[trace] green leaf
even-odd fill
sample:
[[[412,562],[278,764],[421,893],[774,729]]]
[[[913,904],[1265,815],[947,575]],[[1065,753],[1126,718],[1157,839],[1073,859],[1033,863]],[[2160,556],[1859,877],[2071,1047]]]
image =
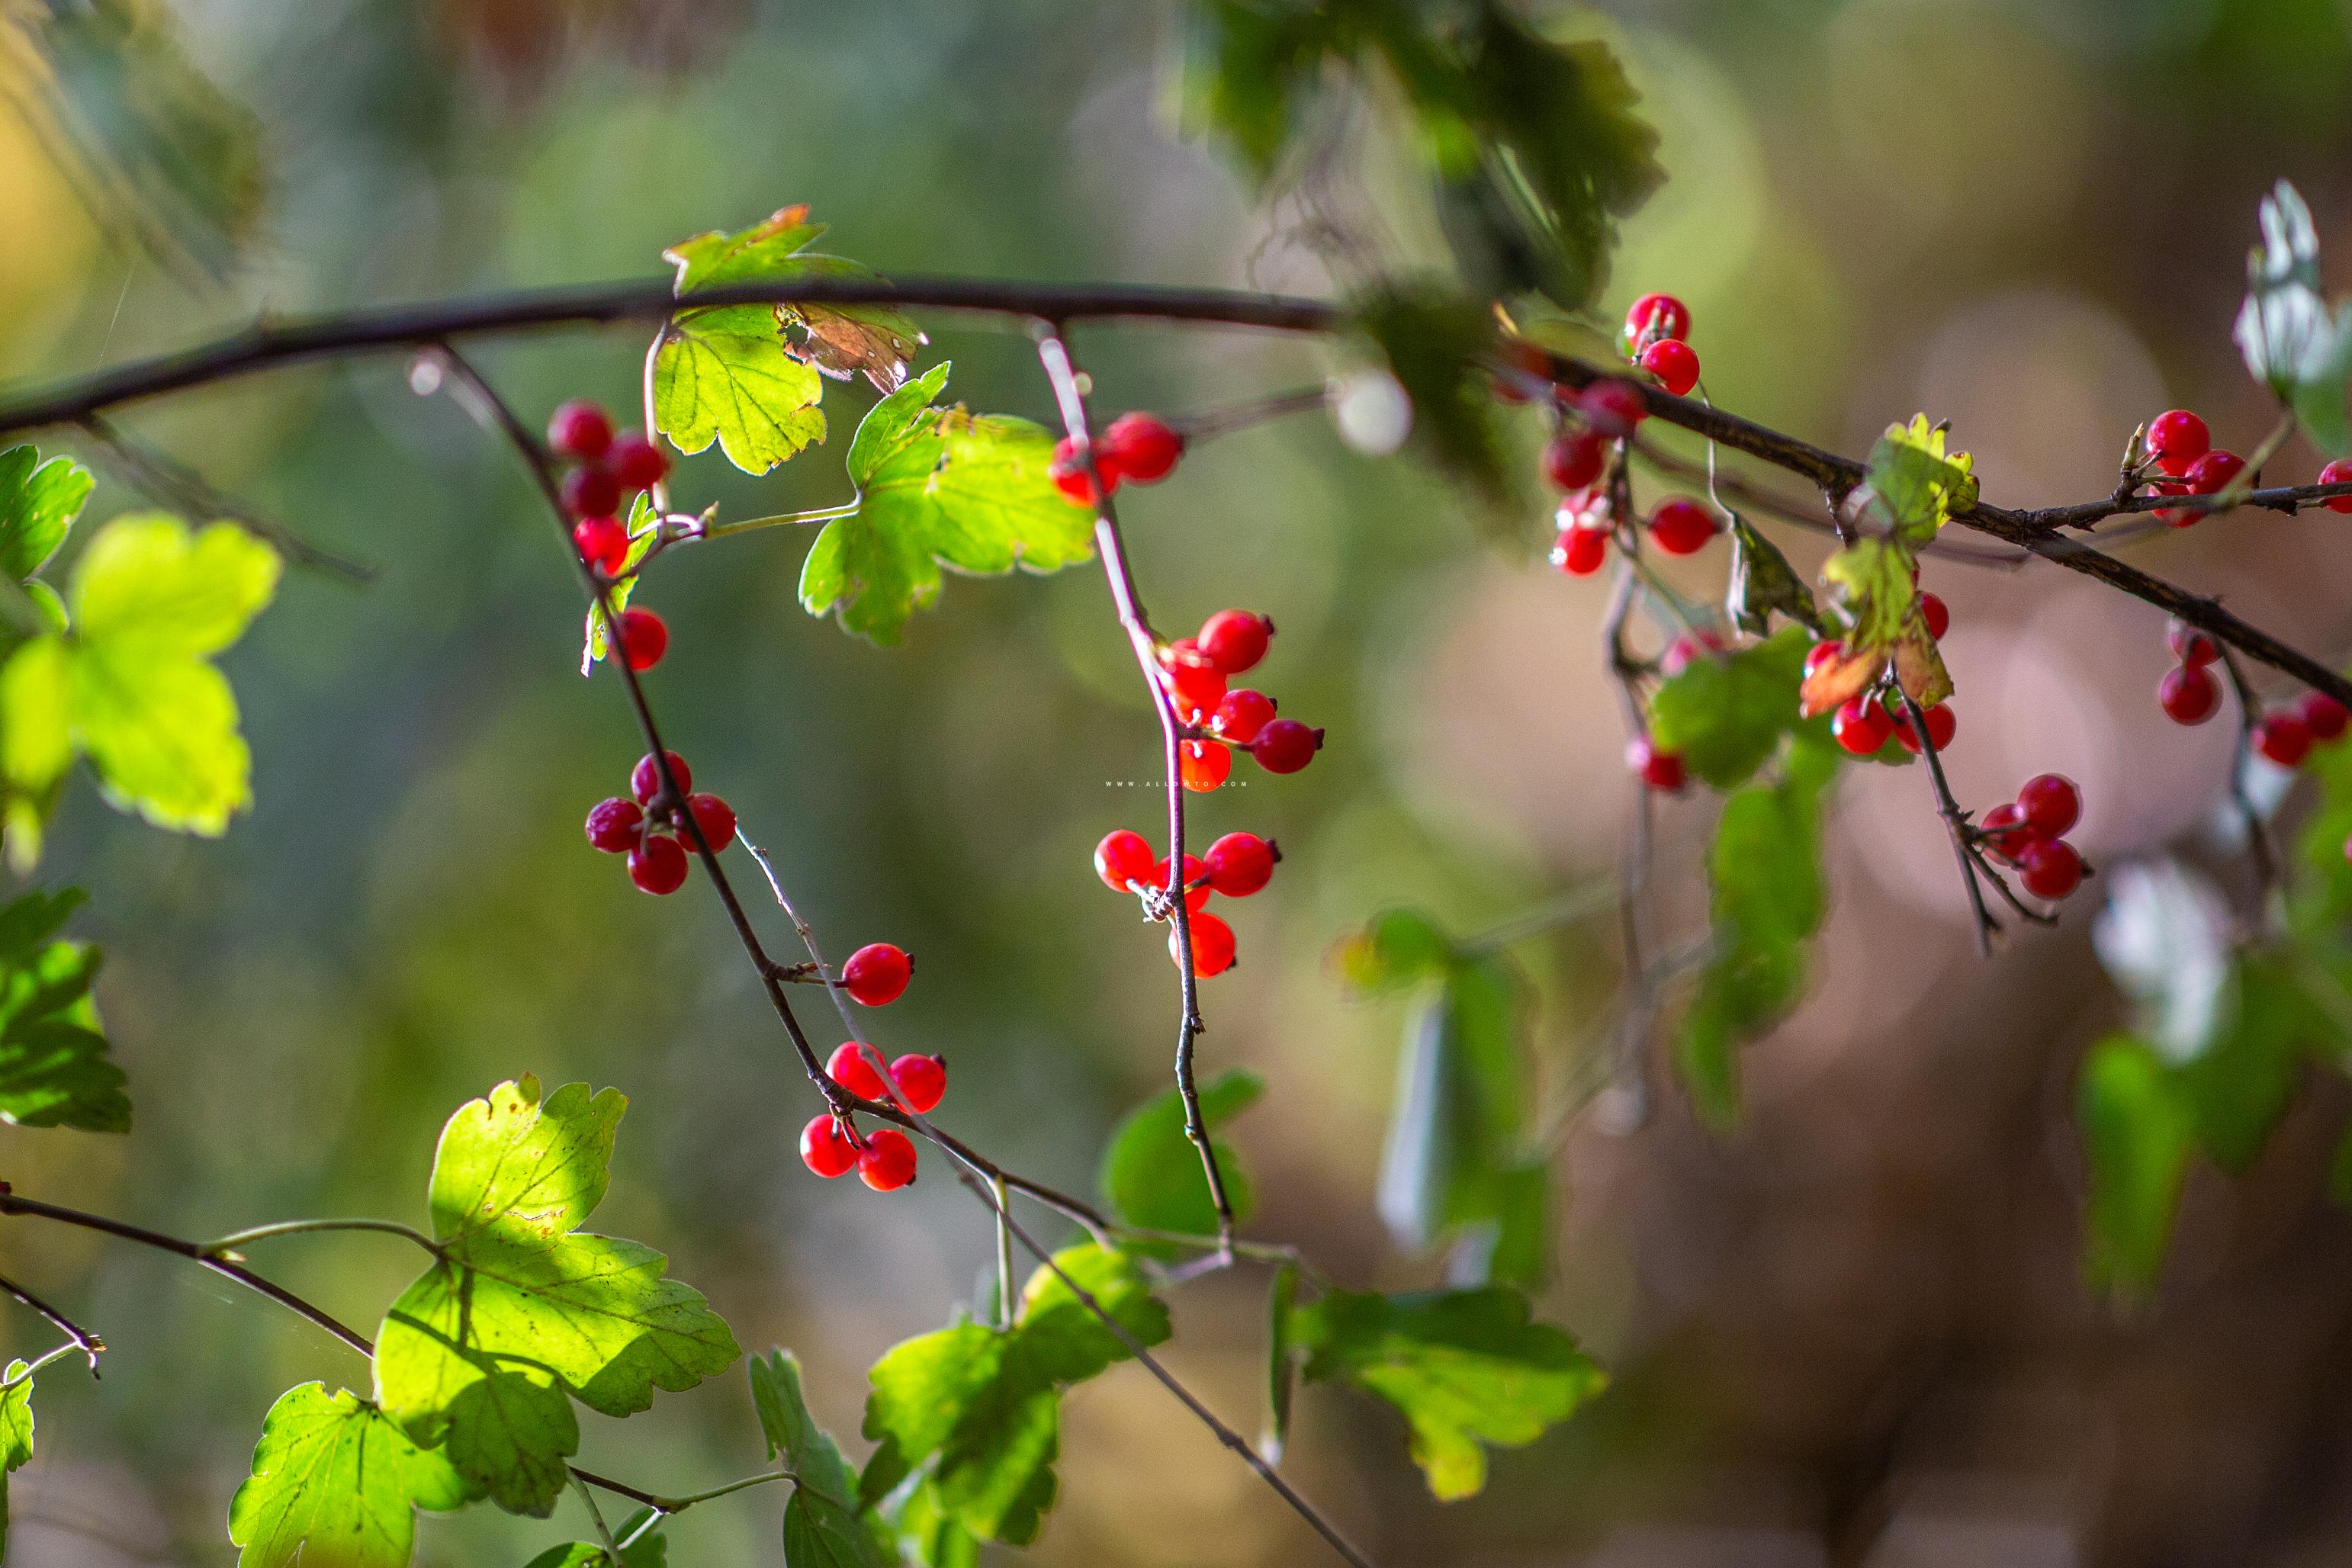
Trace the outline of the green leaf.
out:
[[[1721,655],[1696,658],[1654,692],[1650,709],[1653,742],[1662,749],[1679,753],[1690,771],[1717,789],[1731,789],[1743,783],[1776,752],[1782,735],[1799,721],[1799,694],[1805,659],[1814,639],[1803,626],[1788,626],[1766,641]]]
[[[2077,1110],[2089,1166],[2086,1273],[2094,1287],[2126,1294],[2142,1294],[2153,1281],[2166,1250],[2194,1134],[2192,1121],[2164,1064],[2145,1041],[2117,1034],[2095,1046],[2084,1061],[2077,1094]]]
[[[1444,973],[1455,959],[1452,945],[1427,915],[1411,909],[1392,909],[1378,914],[1364,928],[1342,940],[1335,953],[1343,980],[1361,994],[1376,994],[1420,984]]]
[[[658,1529],[649,1530],[630,1540],[651,1513],[650,1509],[640,1509],[614,1531],[614,1540],[626,1542],[619,1552],[620,1568],[665,1568],[667,1561],[667,1539]],[[532,1559],[526,1568],[608,1568],[614,1558],[599,1542],[573,1542],[550,1549]]]
[[[772,1461],[780,1456],[801,1487],[810,1488],[838,1502],[849,1502],[858,1495],[855,1474],[833,1437],[819,1426],[804,1400],[800,1365],[792,1352],[781,1349],[748,1361],[751,1394]]]
[[[2318,1046],[2337,1037],[2327,1016],[2277,959],[2250,953],[2240,963],[2233,1007],[2203,1052],[2173,1070],[2180,1097],[2189,1111],[2199,1144],[2226,1172],[2242,1174],[2256,1160],[2292,1100],[2305,1064]]]
[[[1439,1500],[1474,1496],[1486,1484],[1486,1446],[1523,1447],[1568,1416],[1605,1385],[1606,1375],[1563,1331],[1531,1321],[1527,1299],[1517,1290],[1488,1286],[1475,1290],[1395,1296],[1335,1290],[1291,1313],[1291,1339],[1307,1353],[1303,1374],[1309,1382],[1341,1381],[1383,1399],[1403,1414],[1411,1427],[1412,1456]]]
[[[815,368],[788,353],[771,310],[762,306],[740,306],[688,312],[671,321],[655,355],[654,387],[656,426],[687,455],[700,453],[716,440],[732,464],[748,473],[763,474],[825,435],[825,419],[818,405],[823,380]]]
[[[1949,698],[1953,689],[1934,639],[1927,634],[1913,574],[1915,562],[1910,547],[1895,537],[1866,538],[1832,556],[1823,565],[1823,578],[1838,585],[1853,625],[1843,639],[1844,655],[1817,668],[1803,683],[1801,710],[1808,718],[1824,713],[1873,687],[1892,664],[1901,687],[1925,708]]]
[[[1186,1134],[1181,1097],[1172,1088],[1150,1099],[1122,1121],[1107,1148],[1100,1173],[1101,1190],[1124,1223],[1137,1228],[1213,1237],[1218,1221],[1199,1153]],[[1264,1080],[1255,1074],[1235,1068],[1201,1088],[1199,1097],[1203,1120],[1212,1131],[1255,1102],[1264,1093]],[[1236,1222],[1244,1222],[1254,1208],[1255,1190],[1234,1150],[1213,1136],[1212,1144]]]
[[[625,609],[639,580],[638,569],[659,537],[660,519],[652,503],[649,491],[637,493],[625,523],[630,541],[616,578],[607,590],[612,610],[616,616]],[[604,658],[608,651],[609,639],[602,605],[592,605],[586,615],[582,668],[583,677],[591,672],[595,662]]]
[[[404,1568],[412,1557],[416,1507],[446,1511],[467,1501],[467,1485],[441,1454],[415,1447],[383,1412],[346,1390],[331,1394],[315,1381],[289,1390],[274,1404],[266,1419],[250,1473],[230,1503],[230,1541],[242,1548],[238,1568]]]
[[[36,795],[56,784],[78,751],[89,754],[109,800],[164,827],[217,836],[232,813],[250,804],[249,757],[228,683],[207,659],[235,641],[274,593],[280,568],[276,552],[231,524],[218,522],[192,534],[181,521],[160,513],[117,518],[100,531],[76,566],[71,587],[73,630],[34,639],[17,649],[0,672],[0,768],[14,789]]]
[[[942,1505],[937,1487],[925,1479],[908,1489],[892,1509],[890,1522],[893,1535],[902,1554],[927,1568],[979,1568],[981,1541]]]
[[[1736,510],[1730,512],[1732,549],[1725,613],[1734,625],[1752,636],[1762,637],[1769,633],[1771,614],[1777,613],[1821,635],[1826,630],[1813,596],[1783,552]]]
[[[1188,8],[1182,90],[1186,133],[1211,132],[1228,142],[1252,176],[1261,182],[1270,178],[1298,123],[1302,104],[1316,88],[1327,56],[1346,47],[1345,15],[1336,7],[1262,5],[1251,0],[1199,0]]]
[[[541,1100],[538,1081],[527,1076],[459,1109],[442,1132],[429,1194],[434,1233],[444,1256],[401,1295],[385,1315],[375,1357],[377,1399],[419,1444],[444,1444],[457,1468],[509,1510],[545,1514],[564,1483],[564,1463],[578,1447],[572,1397],[605,1415],[625,1415],[649,1406],[655,1387],[679,1392],[728,1367],[740,1352],[725,1324],[691,1287],[666,1277],[667,1260],[651,1247],[578,1230],[604,1194],[615,1127],[626,1102],[618,1091],[570,1084]]]
[[[1355,321],[1384,358],[1412,406],[1412,442],[1423,457],[1497,509],[1507,507],[1514,498],[1514,471],[1505,456],[1486,361],[1496,343],[1496,323],[1491,306],[1472,294],[1445,292],[1423,286],[1379,290],[1356,302]]]
[[[124,1074],[107,1058],[108,1043],[89,992],[101,955],[89,944],[49,940],[84,896],[70,888],[52,896],[30,891],[0,909],[0,1120],[26,1127],[67,1126],[85,1131],[122,1132],[131,1128],[131,1107],[123,1092]]]
[[[887,646],[900,641],[909,615],[936,602],[943,567],[971,574],[1003,574],[1016,567],[1047,574],[1092,557],[1092,510],[1071,503],[1046,477],[1055,440],[1043,427],[1017,417],[971,415],[961,406],[928,406],[945,386],[950,366],[944,363],[886,397],[868,413],[851,446],[847,470],[859,494],[856,511],[827,522],[804,562],[799,590],[802,604],[813,616],[835,612],[845,629]]]
[[[889,1568],[890,1560],[878,1542],[851,1508],[804,1488],[799,1488],[788,1498],[782,1515],[782,1544],[786,1568]]]
[[[2258,207],[2263,240],[2249,255],[2249,290],[2232,332],[2251,373],[2293,412],[2313,443],[2332,457],[2352,456],[2352,421],[2347,421],[2347,384],[2352,382],[2352,303],[2330,310],[2321,293],[2317,236],[2307,206],[2292,185],[2282,179]]]
[[[21,445],[0,452],[0,574],[18,584],[32,577],[56,553],[95,485],[90,471],[67,457],[55,457],[43,463],[34,446]]]
[[[1970,454],[1947,451],[1946,430],[1920,413],[1907,425],[1891,425],[1869,453],[1864,480],[1846,501],[1846,513],[1874,531],[1889,532],[1909,546],[1931,541],[1954,512],[1974,506],[1979,493]]]
[[[0,1552],[5,1552],[8,1521],[5,1476],[25,1466],[33,1457],[35,1420],[31,1405],[33,1380],[30,1366],[19,1358],[9,1361],[4,1375],[0,1375]]]

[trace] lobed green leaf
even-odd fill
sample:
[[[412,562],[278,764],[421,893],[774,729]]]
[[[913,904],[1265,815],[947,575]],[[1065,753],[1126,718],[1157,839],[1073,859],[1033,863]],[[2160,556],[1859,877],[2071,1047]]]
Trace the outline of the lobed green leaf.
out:
[[[94,487],[94,475],[72,459],[59,455],[42,462],[35,447],[20,445],[0,452],[0,574],[17,584],[31,578],[55,555]]]
[[[1218,1221],[1199,1152],[1185,1132],[1183,1100],[1172,1087],[1145,1102],[1121,1121],[1107,1148],[1100,1173],[1100,1189],[1123,1222],[1137,1228],[1213,1237]],[[1199,1089],[1202,1114],[1211,1131],[1256,1102],[1265,1091],[1264,1080],[1255,1074],[1234,1068]],[[1213,1135],[1211,1142],[1236,1222],[1244,1222],[1255,1206],[1255,1189],[1235,1151]]]
[[[468,1485],[442,1454],[416,1447],[380,1409],[343,1389],[329,1395],[324,1384],[314,1381],[289,1390],[274,1404],[265,1420],[249,1476],[235,1494],[229,1511],[230,1542],[241,1548],[238,1568],[404,1568],[413,1554],[415,1509],[451,1510],[468,1501]]]
[[[49,940],[84,895],[70,888],[52,896],[30,891],[0,909],[0,1120],[26,1127],[64,1126],[92,1131],[128,1131],[131,1121],[123,1072],[108,1058],[108,1044],[89,990],[101,960],[98,950],[85,943]]]
[[[32,1408],[33,1377],[29,1364],[19,1359],[11,1359],[0,1379],[0,1552],[5,1552],[8,1522],[6,1476],[28,1463],[33,1456],[35,1423]]]

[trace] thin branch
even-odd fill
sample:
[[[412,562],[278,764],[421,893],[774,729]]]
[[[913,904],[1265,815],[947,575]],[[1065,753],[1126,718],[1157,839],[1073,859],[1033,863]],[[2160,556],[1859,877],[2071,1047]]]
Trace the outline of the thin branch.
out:
[[[241,1261],[236,1249],[251,1242],[284,1236],[319,1232],[360,1231],[381,1232],[406,1237],[436,1259],[443,1256],[441,1247],[428,1236],[401,1222],[370,1218],[334,1219],[324,1218],[284,1221],[243,1229],[202,1244],[202,1251],[208,1257]]]
[[[2239,742],[2232,760],[2230,786],[2232,802],[2244,824],[2256,879],[2256,906],[2264,923],[2271,919],[2273,895],[2281,889],[2278,862],[2265,817],[2253,798],[2249,779],[2257,730],[2263,715],[2262,704],[2247,679],[2235,653],[2221,647],[2219,658],[2238,701],[2240,731]]]
[[[0,1289],[39,1314],[67,1337],[68,1342],[28,1367],[27,1373],[58,1355],[77,1351],[85,1355],[93,1379],[99,1376],[99,1357],[107,1347],[98,1335],[82,1328],[62,1312],[24,1287],[8,1279],[0,1278]]]
[[[611,1568],[621,1568],[620,1549],[604,1518],[587,1484],[574,1472],[569,1479],[569,1483],[580,1498],[589,1515],[595,1533]]]
[[[1297,414],[1319,410],[1328,406],[1329,388],[1319,386],[1261,396],[1208,409],[1170,416],[1166,422],[1192,446]]]
[[[660,1515],[675,1515],[695,1505],[770,1482],[796,1479],[781,1470],[772,1470],[747,1477],[685,1496],[658,1498],[651,1504]],[[635,1540],[634,1534],[619,1542],[625,1548]]]
[[[1937,799],[1938,814],[1946,824],[1976,921],[1976,934],[1980,954],[1990,957],[1992,939],[2002,928],[1987,905],[1979,875],[1990,872],[1980,862],[1971,834],[1969,814],[1959,805],[1949,786],[1922,708],[1909,692],[1898,685],[1894,689],[1906,711],[1911,734],[1918,742]]]

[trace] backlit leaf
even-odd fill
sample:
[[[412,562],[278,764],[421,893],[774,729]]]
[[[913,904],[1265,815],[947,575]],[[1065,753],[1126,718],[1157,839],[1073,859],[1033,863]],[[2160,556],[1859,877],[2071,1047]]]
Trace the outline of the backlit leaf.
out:
[[[35,1424],[31,1405],[33,1379],[29,1364],[20,1359],[11,1360],[0,1378],[0,1552],[5,1552],[8,1521],[6,1476],[28,1463],[33,1456]]]
[[[415,1508],[449,1510],[467,1501],[467,1486],[442,1454],[417,1447],[383,1412],[346,1390],[331,1394],[315,1381],[289,1390],[270,1408],[256,1449],[250,1476],[236,1493],[229,1510],[230,1541],[241,1548],[238,1568],[404,1568],[413,1554]]]
[[[1735,510],[1729,514],[1732,542],[1726,613],[1734,625],[1752,636],[1763,637],[1770,631],[1770,616],[1776,613],[1807,626],[1818,636],[1825,629],[1812,595],[1782,552]]]
[[[0,909],[0,1119],[22,1127],[64,1126],[96,1131],[128,1131],[131,1110],[123,1090],[124,1074],[112,1061],[89,989],[100,963],[100,951],[86,943],[51,939],[83,895],[76,889],[52,895],[30,891]]]
[[[1800,721],[1799,696],[1805,659],[1814,639],[1804,627],[1790,626],[1761,643],[1719,654],[1696,657],[1654,691],[1650,708],[1652,739],[1659,748],[1680,754],[1690,772],[1717,789],[1736,788],[1773,755],[1784,733]]]
[[[1120,1122],[1106,1150],[1099,1180],[1103,1193],[1124,1224],[1141,1229],[1214,1236],[1217,1219],[1200,1154],[1186,1134],[1181,1098],[1172,1087],[1145,1102]],[[1255,1103],[1264,1094],[1264,1080],[1254,1074],[1235,1068],[1200,1087],[1199,1099],[1203,1120],[1212,1131]],[[1236,1222],[1244,1222],[1254,1208],[1255,1188],[1232,1146],[1213,1136],[1211,1142]]]
[[[56,553],[96,483],[89,470],[62,455],[42,461],[34,447],[22,445],[0,452],[0,574],[16,583],[31,577]]]

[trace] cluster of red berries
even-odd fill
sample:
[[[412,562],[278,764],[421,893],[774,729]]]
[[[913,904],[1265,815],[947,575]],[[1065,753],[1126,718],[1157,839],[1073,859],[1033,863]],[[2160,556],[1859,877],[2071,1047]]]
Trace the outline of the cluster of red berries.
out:
[[[671,893],[685,882],[690,863],[688,852],[677,835],[684,830],[684,817],[676,798],[665,791],[657,761],[650,752],[635,765],[630,777],[630,798],[614,797],[599,802],[587,816],[584,831],[591,845],[603,852],[626,855],[629,878],[642,890],[657,896]],[[685,794],[683,812],[691,815],[713,853],[725,849],[736,837],[736,816],[725,801],[712,794]],[[665,752],[670,774],[681,793],[690,791],[692,774],[686,762],[675,752]]]
[[[1699,359],[1686,342],[1691,324],[1689,310],[1679,299],[1669,294],[1654,292],[1642,296],[1630,307],[1619,342],[1626,356],[1657,379],[1665,391],[1676,396],[1685,395],[1699,383]]]
[[[2159,683],[2158,696],[2163,710],[2174,722],[2190,727],[2206,722],[2220,708],[2222,689],[2214,671],[2220,650],[2210,637],[2175,619],[2168,627],[2167,642],[2178,663]],[[2255,752],[2285,769],[2299,766],[2314,744],[2330,742],[2344,736],[2351,715],[2343,705],[2323,692],[2308,691],[2292,706],[2264,714],[2253,723],[2251,739]]]
[[[1114,491],[1123,483],[1151,484],[1169,475],[1185,449],[1185,436],[1157,416],[1144,412],[1130,412],[1115,419],[1092,444],[1095,466],[1106,490]],[[1066,437],[1055,446],[1048,472],[1055,485],[1074,503],[1094,505],[1097,498],[1084,458],[1072,438]]]
[[[800,1152],[804,1164],[820,1178],[835,1179],[855,1169],[868,1188],[886,1193],[909,1184],[916,1179],[918,1161],[914,1143],[897,1128],[884,1127],[861,1136],[854,1124],[827,1111],[809,1121],[800,1137]],[[948,1069],[943,1057],[908,1054],[888,1064],[887,1084],[874,1048],[851,1041],[841,1044],[826,1063],[826,1073],[841,1087],[860,1099],[878,1103],[896,1102],[917,1115],[928,1114],[943,1098]]]
[[[1237,899],[1249,896],[1266,886],[1281,856],[1276,843],[1243,831],[1223,836],[1210,846],[1205,857],[1185,854],[1181,871],[1192,939],[1194,972],[1212,977],[1230,968],[1235,961],[1235,936],[1228,923],[1204,908],[1213,892]],[[1148,900],[1169,893],[1171,868],[1141,835],[1123,827],[1105,836],[1096,849],[1093,865],[1099,879],[1115,891],[1135,893]],[[1168,940],[1171,960],[1182,965],[1181,949],[1172,924]]]
[[[559,405],[549,422],[548,445],[554,455],[572,460],[562,484],[562,502],[573,521],[572,538],[583,561],[608,578],[625,566],[632,540],[618,514],[625,502],[664,480],[669,469],[668,458],[648,437],[634,429],[616,433],[608,413],[593,400],[574,399]],[[620,613],[614,639],[630,669],[644,670],[657,663],[667,648],[668,631],[662,618],[648,609],[632,608]]]
[[[1229,687],[1229,679],[1255,667],[1265,656],[1275,627],[1270,619],[1248,611],[1228,608],[1209,616],[1195,636],[1176,639],[1160,649],[1160,679],[1181,723],[1205,733],[1181,740],[1178,748],[1181,786],[1197,794],[1213,791],[1226,782],[1232,769],[1232,746],[1245,748],[1258,764],[1273,773],[1294,773],[1307,765],[1323,743],[1325,731],[1278,716],[1276,701],[1257,689]]]
[[[2025,889],[2038,899],[2055,902],[2074,893],[2087,870],[2080,855],[2063,837],[2080,820],[2082,802],[2077,785],[2063,775],[2044,773],[2025,782],[2014,801],[1989,810],[1977,829],[1979,838],[1993,854],[2016,868]]]
[[[2149,466],[2168,478],[2147,480],[2149,493],[2159,495],[2210,495],[2218,493],[2245,471],[2245,460],[2236,452],[2212,447],[2208,426],[2196,413],[2183,409],[2172,409],[2160,414],[2147,425],[2144,442]],[[2155,515],[2173,527],[2189,527],[2208,513],[2201,508],[2166,508]]]
[[[1878,752],[1891,737],[1915,756],[1923,750],[1920,737],[1911,721],[1906,703],[1886,701],[1876,692],[1868,692],[1842,703],[1831,720],[1832,738],[1848,753],[1865,757]],[[1923,710],[1927,742],[1938,754],[1948,749],[1957,736],[1957,717],[1948,703],[1939,702]],[[1949,610],[1937,595],[1922,591],[1917,599],[1929,637],[1938,641],[1949,628]],[[1820,641],[1808,652],[1803,673],[1808,678],[1843,655],[1843,640],[1832,638]]]
[[[1597,381],[1562,403],[1571,417],[1548,445],[1542,457],[1547,479],[1564,494],[1557,516],[1558,535],[1550,559],[1557,567],[1572,575],[1590,575],[1601,568],[1615,520],[1606,483],[1612,444],[1628,438],[1648,410],[1636,388],[1618,381]],[[1673,296],[1653,293],[1637,300],[1628,313],[1621,342],[1629,357],[1669,393],[1681,396],[1697,384],[1698,359],[1684,340],[1690,325],[1688,310]],[[1652,542],[1666,555],[1688,555],[1704,548],[1720,531],[1720,521],[1707,507],[1691,498],[1675,496],[1654,506],[1646,523]]]

